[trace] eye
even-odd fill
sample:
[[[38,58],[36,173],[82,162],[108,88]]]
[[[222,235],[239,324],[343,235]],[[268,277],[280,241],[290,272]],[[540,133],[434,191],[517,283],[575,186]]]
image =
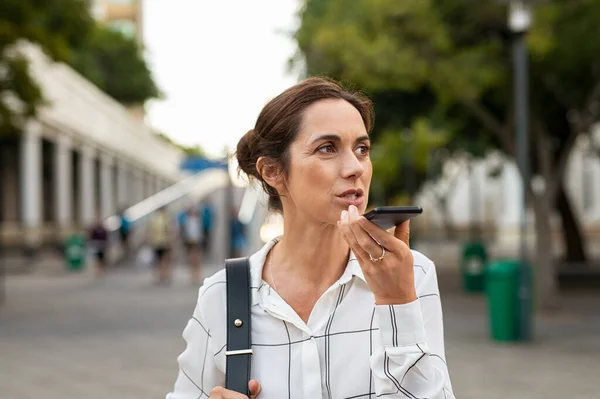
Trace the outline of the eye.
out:
[[[369,146],[365,144],[358,146],[356,150],[358,154],[364,156],[369,155],[370,150],[370,146]]]
[[[335,149],[335,147],[331,144],[327,144],[322,146],[316,151],[323,153],[334,153]]]

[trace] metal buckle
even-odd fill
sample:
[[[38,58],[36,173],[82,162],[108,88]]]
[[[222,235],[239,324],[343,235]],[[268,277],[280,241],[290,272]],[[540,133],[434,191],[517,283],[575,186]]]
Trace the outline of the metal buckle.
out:
[[[242,350],[238,350],[226,351],[225,354],[226,356],[243,355],[248,354],[252,355],[253,354],[253,350],[251,349],[240,349]]]

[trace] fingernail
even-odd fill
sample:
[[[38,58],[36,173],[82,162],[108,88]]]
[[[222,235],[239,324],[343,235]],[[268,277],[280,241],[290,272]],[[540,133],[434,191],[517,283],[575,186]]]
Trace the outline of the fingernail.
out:
[[[345,209],[344,211],[343,209],[341,217],[342,221],[347,221],[348,219],[348,213]]]
[[[357,208],[353,205],[351,205],[349,209],[350,214],[352,218],[353,219],[359,218],[358,217],[358,212]]]

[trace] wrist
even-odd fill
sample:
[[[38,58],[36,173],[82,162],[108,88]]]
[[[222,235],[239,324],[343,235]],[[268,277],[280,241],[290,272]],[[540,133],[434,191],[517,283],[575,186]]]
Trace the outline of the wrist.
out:
[[[409,292],[398,295],[391,296],[375,295],[375,305],[401,305],[413,302],[418,299],[416,292],[412,291],[414,292]]]

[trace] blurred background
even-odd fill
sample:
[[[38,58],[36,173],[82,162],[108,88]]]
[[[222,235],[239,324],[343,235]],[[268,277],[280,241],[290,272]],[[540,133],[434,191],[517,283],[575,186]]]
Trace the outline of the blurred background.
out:
[[[3,0],[0,11],[0,398],[161,397],[171,389],[177,373],[176,357],[184,348],[181,333],[194,307],[199,281],[222,268],[224,258],[249,254],[282,232],[281,218],[267,213],[264,193],[238,177],[231,155],[240,137],[253,126],[261,107],[271,98],[303,77],[326,74],[368,94],[375,102],[376,122],[372,136],[374,173],[369,205],[419,205],[425,212],[411,223],[412,246],[436,261],[444,309],[447,361],[457,398],[598,398],[594,385],[600,357],[600,39],[600,1],[412,0],[381,1],[319,0],[200,1],[188,0]]]

